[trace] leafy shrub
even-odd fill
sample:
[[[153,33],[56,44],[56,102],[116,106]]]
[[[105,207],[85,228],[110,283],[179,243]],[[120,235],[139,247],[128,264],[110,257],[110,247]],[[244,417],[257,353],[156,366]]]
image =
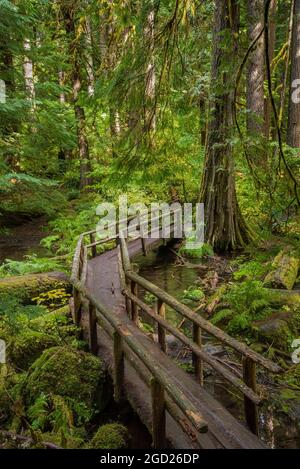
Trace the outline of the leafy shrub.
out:
[[[235,280],[258,280],[263,278],[268,269],[267,265],[257,261],[250,261],[241,265],[238,270],[234,272],[233,276]]]
[[[185,241],[183,246],[179,249],[179,254],[186,257],[193,259],[199,259],[205,257],[210,257],[214,255],[213,248],[209,245],[204,243],[199,247],[192,248],[188,247],[187,246],[187,242],[191,242],[195,240],[191,239],[191,238],[186,241]]]
[[[201,288],[196,288],[191,286],[186,290],[184,290],[183,299],[186,299],[191,300],[195,302],[199,301],[205,297],[205,295]]]
[[[23,261],[19,261],[8,259],[7,258],[0,267],[0,277],[3,277],[19,275],[24,275],[32,273],[38,273],[54,271],[60,270],[64,270],[63,265],[59,262],[50,258],[37,257],[37,254],[23,256],[27,259]]]
[[[233,284],[225,294],[223,298],[228,307],[217,312],[212,319],[212,323],[217,324],[221,322],[226,322],[228,331],[232,333],[242,332],[248,329],[251,329],[251,324],[253,320],[261,319],[267,316],[271,311],[269,305],[270,305],[271,295],[263,286],[262,282],[253,280],[248,280],[238,284]]]
[[[32,298],[32,301],[35,301],[38,305],[42,305],[47,306],[48,309],[56,309],[59,307],[64,306],[69,303],[69,299],[71,295],[67,292],[65,288],[56,288],[58,289],[51,290],[40,294],[38,297]]]

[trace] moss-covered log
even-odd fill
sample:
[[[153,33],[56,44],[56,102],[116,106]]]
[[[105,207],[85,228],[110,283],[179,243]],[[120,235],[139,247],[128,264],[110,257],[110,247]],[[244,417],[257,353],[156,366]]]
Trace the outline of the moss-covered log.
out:
[[[14,295],[26,302],[31,300],[35,296],[48,291],[59,288],[65,288],[68,292],[71,289],[68,277],[62,272],[51,272],[49,273],[31,274],[19,276],[8,277],[0,280],[0,295]]]
[[[266,277],[264,282],[266,286],[276,288],[284,289],[288,290],[292,290],[297,278],[299,267],[299,259],[296,254],[288,254],[284,251],[281,251],[275,258],[272,264],[272,270]]]

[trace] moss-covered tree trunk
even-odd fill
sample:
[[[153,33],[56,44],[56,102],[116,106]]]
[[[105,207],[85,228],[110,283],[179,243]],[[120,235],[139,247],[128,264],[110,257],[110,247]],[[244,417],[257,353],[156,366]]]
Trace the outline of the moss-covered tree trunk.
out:
[[[82,88],[83,74],[83,70],[84,64],[81,63],[85,44],[84,38],[82,38],[82,32],[80,24],[79,26],[77,16],[80,5],[76,0],[72,0],[64,1],[60,0],[60,7],[65,28],[67,34],[68,44],[69,61],[71,65],[72,97],[77,128],[77,136],[80,166],[80,189],[83,189],[91,183],[91,179],[89,175],[91,168],[85,118],[85,112],[83,106],[79,102],[79,94]]]
[[[288,125],[287,142],[291,147],[300,148],[300,116],[299,93],[297,90],[299,90],[300,69],[300,0],[294,0],[293,7],[294,8],[293,15],[292,37],[291,56],[291,77],[290,94],[288,118]]]
[[[205,161],[205,165],[200,194],[200,199],[205,205],[205,234],[206,242],[212,245],[217,250],[228,251],[242,246],[249,241],[248,231],[238,205],[235,186],[235,173],[231,140],[233,129],[234,66],[236,60],[238,27],[239,15],[237,2],[233,0],[215,0],[215,13],[213,41],[213,55],[211,77],[211,109],[207,140],[207,149]],[[228,48],[228,41],[232,41],[232,46]],[[231,53],[235,47],[235,53]]]

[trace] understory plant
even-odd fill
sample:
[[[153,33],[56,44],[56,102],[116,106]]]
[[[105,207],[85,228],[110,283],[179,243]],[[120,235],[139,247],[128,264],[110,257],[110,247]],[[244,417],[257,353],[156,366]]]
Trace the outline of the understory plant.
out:
[[[270,303],[271,297],[267,289],[265,289],[262,282],[257,280],[247,280],[237,284],[232,284],[223,297],[223,302],[226,306],[217,312],[212,319],[212,324],[226,324],[226,329],[231,333],[238,333],[250,331],[252,322],[256,320],[263,319],[271,313]]]

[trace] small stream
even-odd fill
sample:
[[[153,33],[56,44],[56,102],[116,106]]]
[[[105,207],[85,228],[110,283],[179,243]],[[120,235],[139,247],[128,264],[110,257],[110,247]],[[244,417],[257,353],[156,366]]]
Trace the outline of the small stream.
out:
[[[135,264],[139,264],[139,273],[153,283],[165,290],[179,300],[183,297],[184,291],[192,285],[201,285],[201,276],[205,275],[205,271],[176,264],[176,255],[163,247],[151,253],[147,257],[139,256],[134,259]],[[283,448],[300,449],[300,403],[294,412],[294,419],[287,416],[284,412],[277,410],[273,404],[277,389],[272,383],[271,378],[259,373],[258,382],[263,384],[269,396],[268,400],[259,410],[259,435],[272,448]],[[220,376],[215,373],[210,368],[204,367],[204,388],[225,406],[227,410],[239,420],[243,422],[243,399],[239,392]],[[220,342],[216,342],[213,338],[203,334],[203,348],[209,353],[233,366],[240,361],[234,354],[223,347]],[[176,361],[187,369],[191,370],[192,358],[191,353],[169,335],[167,338],[168,352]],[[182,319],[179,314],[167,308],[166,313],[167,317],[175,326],[179,325]],[[147,318],[143,317],[143,321],[151,323]]]

